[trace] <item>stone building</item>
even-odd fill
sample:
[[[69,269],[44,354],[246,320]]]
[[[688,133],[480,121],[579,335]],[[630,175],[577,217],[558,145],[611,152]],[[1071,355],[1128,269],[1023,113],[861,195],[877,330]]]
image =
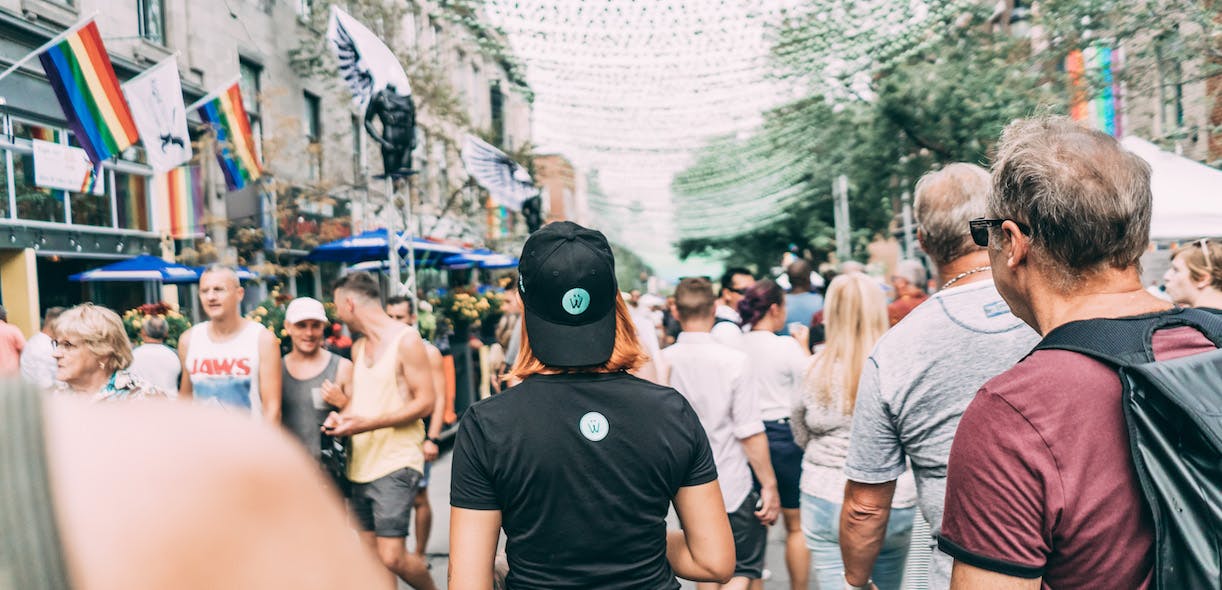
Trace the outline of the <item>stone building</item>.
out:
[[[71,143],[64,118],[37,59],[0,81],[1,113],[13,128],[0,136],[0,300],[9,310],[10,320],[29,334],[37,329],[43,309],[91,300],[123,311],[154,295],[128,284],[76,284],[66,277],[110,261],[143,253],[182,257],[202,263],[212,259],[274,262],[292,292],[318,294],[324,276],[297,263],[313,244],[386,223],[397,213],[379,181],[369,181],[370,173],[380,171],[380,155],[363,133],[363,114],[336,76],[323,42],[329,3],[309,0],[227,0],[221,3],[186,0],[0,0],[0,67],[7,67],[84,17],[93,15],[121,83],[176,53],[187,104],[239,78],[266,177],[256,188],[227,194],[222,178],[213,165],[205,182],[206,216],[195,234],[170,237],[165,228],[153,227],[153,176],[138,145],[104,167],[105,193],[102,197],[44,189],[33,184],[31,138]],[[435,3],[362,0],[345,3],[357,18],[383,37],[406,65],[417,100],[419,135],[413,191],[417,230],[442,229],[476,234],[485,217],[478,192],[466,185],[458,153],[464,133],[477,132],[513,151],[530,142],[530,95],[510,59],[477,20],[452,18]],[[200,133],[198,117],[189,113],[193,136]]]

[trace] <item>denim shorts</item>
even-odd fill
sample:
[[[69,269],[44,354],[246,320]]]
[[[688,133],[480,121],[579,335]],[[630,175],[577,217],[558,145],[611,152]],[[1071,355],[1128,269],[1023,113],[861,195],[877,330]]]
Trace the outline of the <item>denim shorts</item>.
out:
[[[844,568],[839,543],[839,530],[841,505],[802,492],[801,497],[801,527],[811,551],[815,579],[819,588],[838,588],[844,585]],[[910,507],[891,510],[882,548],[871,575],[879,590],[898,590],[901,586],[909,547],[916,508]]]

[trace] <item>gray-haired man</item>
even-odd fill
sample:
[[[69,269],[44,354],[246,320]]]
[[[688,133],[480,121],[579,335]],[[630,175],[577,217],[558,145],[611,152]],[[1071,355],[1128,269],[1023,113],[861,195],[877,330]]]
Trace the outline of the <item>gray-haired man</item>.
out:
[[[920,510],[936,535],[940,531],[947,462],[958,421],[980,385],[1010,367],[1034,346],[1038,336],[1011,312],[993,285],[987,252],[972,242],[967,221],[984,214],[991,183],[987,171],[972,164],[954,164],[925,176],[916,185],[915,209],[921,246],[937,267],[941,289],[912,311],[880,340],[862,372],[845,470],[848,477],[840,527],[840,541],[847,583],[851,587],[866,587],[884,537],[896,480],[910,464],[917,482]],[[930,588],[948,588],[952,560],[935,552],[930,570]],[[932,536],[924,542],[933,545]]]
[[[152,317],[146,320],[141,327],[142,344],[132,350],[133,360],[129,369],[133,373],[142,377],[156,387],[172,395],[176,395],[178,389],[181,372],[181,365],[177,352],[163,343],[168,335],[168,323],[164,318]]]

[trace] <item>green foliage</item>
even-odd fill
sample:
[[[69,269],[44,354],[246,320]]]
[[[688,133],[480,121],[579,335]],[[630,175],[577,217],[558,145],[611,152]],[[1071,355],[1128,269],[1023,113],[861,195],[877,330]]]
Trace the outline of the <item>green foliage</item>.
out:
[[[1021,24],[1029,31],[1017,35],[1007,14],[995,15],[980,10],[980,3],[933,2],[926,20],[888,38],[866,20],[908,22],[910,3],[857,3],[844,0],[817,0],[779,29],[774,52],[777,76],[806,83],[812,94],[767,113],[762,131],[752,138],[725,138],[712,142],[674,182],[681,256],[729,254],[727,262],[769,268],[784,251],[794,249],[816,261],[835,249],[831,182],[842,173],[849,179],[853,253],[859,258],[872,237],[894,231],[903,195],[926,172],[952,162],[987,164],[992,147],[1007,122],[1037,113],[1066,113],[1072,97],[1063,65],[1066,54],[1092,43],[1126,47],[1126,65],[1114,72],[1131,93],[1154,92],[1158,77],[1150,75],[1160,64],[1193,62],[1201,78],[1218,74],[1222,65],[1222,21],[1207,0],[1050,0]],[[1088,70],[1086,80],[1096,88],[1104,80]],[[1174,38],[1155,53],[1151,40]]]
[[[181,315],[175,307],[168,303],[160,302],[145,304],[129,310],[123,314],[122,318],[126,333],[130,341],[135,344],[139,344],[142,340],[141,329],[144,323],[153,317],[160,317],[167,322],[168,332],[164,343],[173,348],[177,348],[178,340],[182,333],[191,327],[191,323],[185,316]]]

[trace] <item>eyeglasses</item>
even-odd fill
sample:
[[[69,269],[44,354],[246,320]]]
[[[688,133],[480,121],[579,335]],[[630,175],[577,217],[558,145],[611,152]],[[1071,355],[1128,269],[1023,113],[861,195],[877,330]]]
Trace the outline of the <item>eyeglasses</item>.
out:
[[[973,240],[976,245],[982,247],[987,247],[989,242],[989,230],[994,227],[999,227],[1006,221],[1013,221],[1024,235],[1031,236],[1031,229],[1023,223],[1018,221],[999,218],[983,218],[970,219],[969,224],[970,233]]]
[[[74,351],[82,345],[77,344],[65,339],[66,340],[52,340],[52,346],[53,350],[61,350],[65,353],[69,353]]]

